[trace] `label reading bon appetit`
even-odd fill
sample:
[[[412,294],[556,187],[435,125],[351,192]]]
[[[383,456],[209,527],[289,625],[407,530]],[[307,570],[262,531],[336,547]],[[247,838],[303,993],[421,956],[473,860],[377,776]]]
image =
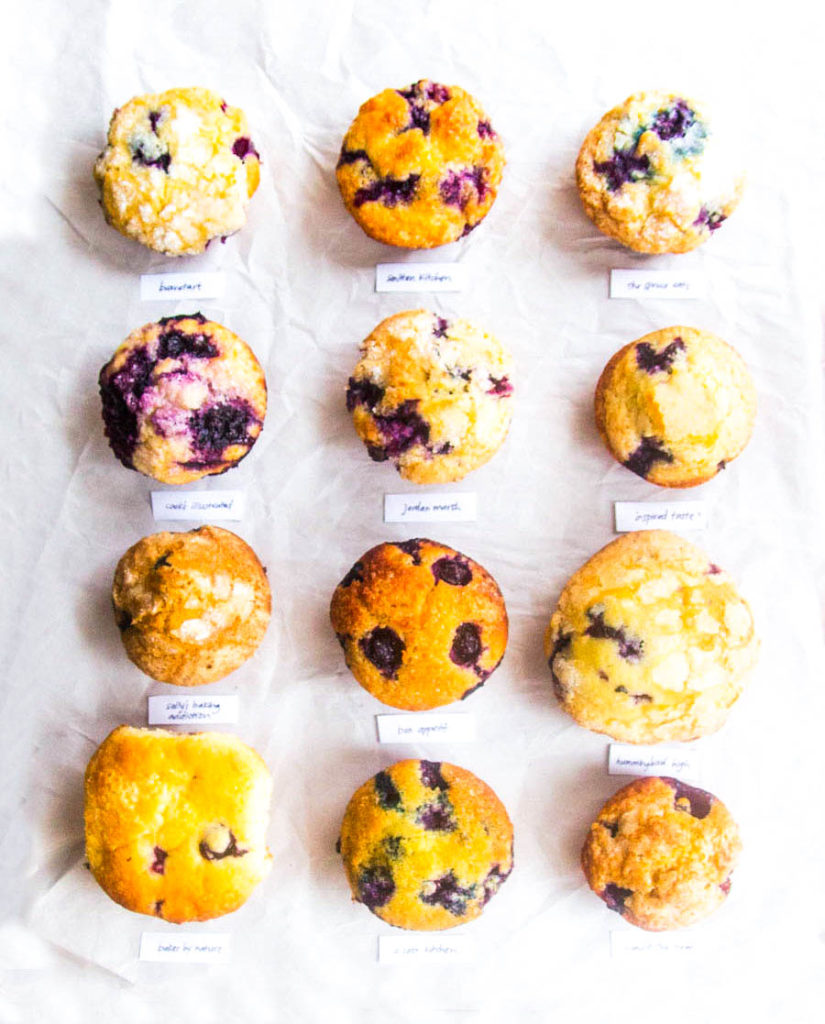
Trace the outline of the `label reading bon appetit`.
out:
[[[707,529],[709,520],[707,503],[702,501],[656,502],[624,502],[616,501],[614,505],[614,523],[616,532],[662,529],[681,531],[698,531]]]
[[[175,273],[140,275],[140,295],[142,301],[203,299],[222,298],[225,292],[225,275],[221,272],[190,272],[186,273]]]
[[[181,936],[176,932],[142,932],[140,943],[139,960],[149,962],[164,962],[172,964],[185,963],[227,963],[231,961],[230,933],[187,933]]]
[[[156,521],[171,520],[208,521],[222,520],[227,521],[240,521],[245,514],[246,496],[243,491],[190,491],[186,492],[172,491],[152,491],[151,496],[153,517]]]
[[[700,772],[700,761],[697,749],[680,745],[659,745],[647,747],[633,744],[610,743],[608,750],[608,775],[663,776],[685,779],[698,780]]]
[[[474,941],[466,936],[439,936],[380,936],[378,940],[378,962],[383,965],[391,965],[395,966],[403,964],[418,965],[425,963],[442,963],[446,965],[472,962],[474,955]]]
[[[410,263],[376,264],[375,290],[379,292],[457,292],[465,290],[468,270],[464,264],[427,262],[425,263]]]
[[[475,492],[447,493],[423,495],[417,494],[384,494],[384,522],[466,522],[475,521],[477,517],[477,496]]]
[[[631,269],[612,269],[610,273],[609,298],[614,299],[664,299],[671,300],[698,299],[705,295],[705,281],[703,276],[697,272],[681,271],[647,271]]]
[[[226,724],[237,723],[239,715],[239,699],[237,695],[181,696],[156,695],[147,697],[148,707],[147,721],[149,725]]]
[[[476,723],[475,716],[469,713],[425,714],[418,713],[410,715],[376,715],[379,743],[406,744],[419,743],[425,741],[460,742],[473,742],[476,738]]]

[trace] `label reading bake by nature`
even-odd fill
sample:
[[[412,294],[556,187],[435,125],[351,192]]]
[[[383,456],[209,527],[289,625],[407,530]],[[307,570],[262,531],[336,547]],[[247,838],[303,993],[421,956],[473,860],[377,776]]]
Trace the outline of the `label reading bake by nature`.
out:
[[[627,269],[613,269],[610,273],[610,289],[609,294],[611,299],[698,299],[705,294],[704,276],[696,272],[686,271],[662,271]]]
[[[465,265],[456,263],[444,263],[427,262],[421,263],[376,264],[376,292],[458,292],[465,289],[467,274]]]
[[[187,492],[173,491],[152,491],[151,496],[153,517],[157,521],[170,520],[207,521],[211,522],[219,520],[230,521],[240,521],[244,515],[247,495],[241,491],[191,491]]]
[[[473,940],[465,935],[425,935],[399,936],[392,935],[380,936],[378,942],[378,962],[383,965],[396,965],[408,964],[416,966],[426,963],[441,963],[446,966],[455,964],[472,962],[474,955],[474,947]]]
[[[698,780],[700,769],[698,752],[693,748],[681,745],[667,745],[643,746],[631,744],[611,743],[609,747],[608,760],[608,774],[613,775],[650,776],[666,776],[681,779]]]
[[[475,492],[447,493],[423,495],[419,494],[384,494],[384,522],[466,522],[475,521],[477,517],[477,496]]]
[[[408,715],[389,714],[376,716],[379,742],[396,744],[419,743],[423,741],[462,742],[473,742],[476,738],[476,723],[474,715],[467,713],[417,713]]]
[[[238,722],[239,700],[238,695],[212,695],[208,697],[194,695],[190,696],[155,695],[148,697],[148,712],[147,719],[149,725],[224,724],[233,724]]]
[[[147,962],[163,962],[172,964],[185,963],[228,963],[231,959],[230,933],[188,933],[181,935],[176,932],[145,932],[141,934],[139,960]]]
[[[140,282],[140,294],[143,301],[219,298],[223,297],[225,290],[225,275],[221,272],[188,272],[186,273],[176,273],[141,275]]]
[[[699,531],[707,529],[709,517],[707,504],[703,501],[655,502],[624,502],[616,501],[614,505],[615,531],[619,533],[642,530],[654,530],[663,529],[679,531]]]

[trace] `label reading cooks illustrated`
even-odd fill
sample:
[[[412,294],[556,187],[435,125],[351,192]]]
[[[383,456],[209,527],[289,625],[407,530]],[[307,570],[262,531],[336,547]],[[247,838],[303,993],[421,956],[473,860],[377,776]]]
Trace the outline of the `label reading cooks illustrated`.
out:
[[[204,521],[212,522],[217,520],[232,521],[239,521],[244,517],[246,496],[242,491],[216,491],[152,491],[151,496],[153,517],[156,521],[173,520]]]

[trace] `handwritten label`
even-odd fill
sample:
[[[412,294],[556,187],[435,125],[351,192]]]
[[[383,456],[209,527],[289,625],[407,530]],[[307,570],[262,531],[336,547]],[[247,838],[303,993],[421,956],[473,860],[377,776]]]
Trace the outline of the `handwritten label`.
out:
[[[456,292],[464,290],[466,286],[467,270],[465,264],[425,262],[427,263],[398,263],[376,264],[376,292],[415,292],[422,291],[445,292]]]
[[[405,744],[431,740],[455,742],[473,742],[476,738],[476,724],[475,717],[469,713],[429,714],[418,713],[409,715],[376,715],[379,743]]]
[[[157,725],[201,723],[222,724],[231,724],[238,722],[239,706],[239,699],[237,695],[216,695],[208,697],[196,696],[178,696],[157,695],[148,697],[148,725]]]
[[[462,522],[475,521],[477,517],[477,496],[475,492],[447,493],[424,496],[417,494],[384,494],[384,522]]]
[[[699,779],[699,757],[695,748],[678,745],[659,745],[648,747],[631,744],[611,743],[609,747],[608,760],[608,775],[658,776],[668,776],[683,779]]]
[[[141,936],[139,957],[140,961],[178,963],[226,963],[231,960],[230,933],[188,933],[180,936],[177,932],[143,932]]]
[[[610,298],[654,299],[697,299],[705,294],[704,277],[697,272],[675,271],[649,271],[630,269],[613,269],[610,273]]]
[[[680,935],[658,934],[654,936],[642,934],[638,934],[638,928],[614,929],[610,933],[610,950],[612,958],[618,958],[632,956],[681,955],[695,953],[699,947],[697,939]]]
[[[698,531],[708,529],[708,511],[706,501],[654,502],[617,502],[614,505],[615,532],[661,529],[672,529],[686,531]]]
[[[140,294],[143,301],[151,300],[217,298],[223,297],[225,290],[225,275],[221,272],[190,272],[186,273],[176,273],[141,275],[140,282]]]
[[[468,936],[430,937],[380,936],[378,940],[378,962],[383,965],[416,964],[439,962],[447,964],[468,963],[473,960],[474,946],[472,941]]]
[[[153,491],[151,495],[153,518],[157,520],[215,520],[238,521],[242,519],[245,513],[246,495],[240,491],[213,491],[191,492],[167,491],[157,492]]]

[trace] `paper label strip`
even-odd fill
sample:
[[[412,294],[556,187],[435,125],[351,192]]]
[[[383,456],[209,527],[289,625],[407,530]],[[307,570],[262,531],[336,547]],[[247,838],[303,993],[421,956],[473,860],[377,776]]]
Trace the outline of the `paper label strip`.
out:
[[[238,695],[214,695],[209,697],[153,695],[148,697],[148,710],[147,719],[149,725],[192,724],[233,724],[238,722],[239,700]]]
[[[223,297],[225,290],[225,275],[221,272],[190,272],[188,273],[176,273],[141,275],[140,282],[140,296],[142,301],[161,300],[177,300],[215,298]]]
[[[695,748],[678,745],[659,745],[647,747],[632,744],[610,743],[608,750],[608,775],[656,776],[667,776],[682,779],[698,779],[700,772],[700,758]]]
[[[417,494],[384,494],[384,522],[464,522],[475,521],[477,517],[477,496],[475,492],[431,494],[424,496]]]
[[[614,505],[614,523],[616,532],[662,529],[689,531],[707,530],[709,519],[707,503],[702,501],[656,502],[624,502],[616,501]]]
[[[625,958],[635,956],[682,956],[696,953],[700,947],[697,939],[687,937],[683,934],[658,934],[654,936],[638,933],[639,929],[629,927],[625,929],[610,931],[610,953],[613,958]]]
[[[404,964],[419,965],[425,963],[442,963],[446,965],[472,962],[474,954],[474,941],[466,936],[450,936],[449,938],[439,935],[438,937],[422,936],[380,936],[378,942],[378,962],[383,965],[397,965]]]
[[[208,521],[240,521],[245,514],[246,496],[243,491],[152,491],[151,498],[153,516],[156,521],[171,520]]]
[[[428,741],[471,742],[476,739],[476,721],[474,715],[467,713],[429,714],[416,713],[407,715],[392,714],[376,716],[379,743],[408,744]]]
[[[176,932],[145,932],[141,934],[139,960],[148,962],[185,963],[226,963],[231,961],[230,933],[188,933],[181,935]]]
[[[375,288],[377,292],[456,292],[465,290],[467,277],[467,268],[464,264],[427,262],[423,263],[410,263],[376,264]]]
[[[677,271],[649,271],[630,269],[612,269],[610,273],[610,284],[609,295],[611,299],[629,298],[634,299],[696,299],[705,295],[705,283],[702,275],[695,272]]]

